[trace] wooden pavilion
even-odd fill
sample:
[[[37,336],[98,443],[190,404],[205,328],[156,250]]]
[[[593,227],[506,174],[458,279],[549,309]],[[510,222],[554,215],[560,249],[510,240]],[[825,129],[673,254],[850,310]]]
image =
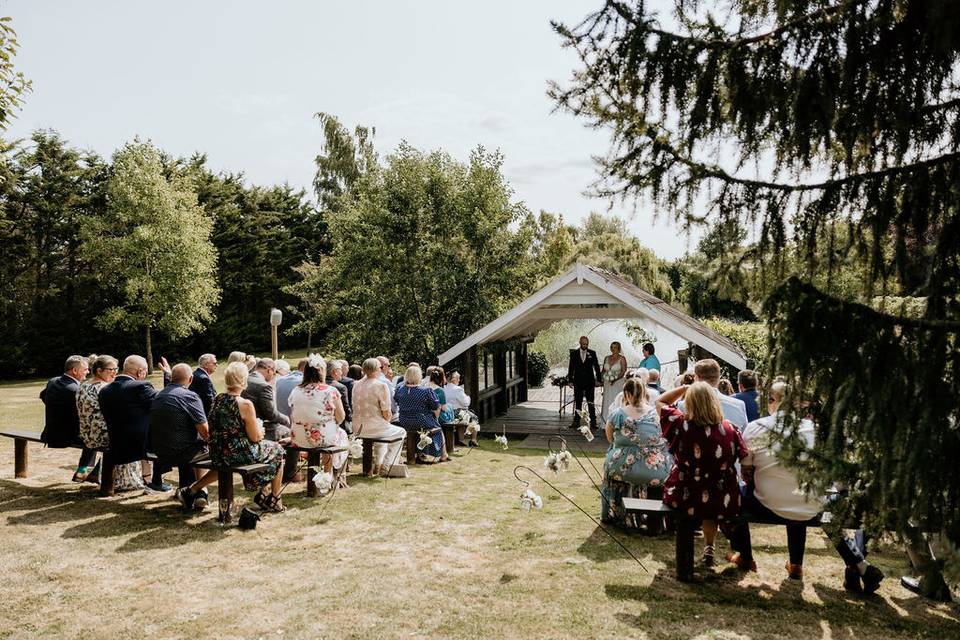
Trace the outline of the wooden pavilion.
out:
[[[715,357],[737,370],[747,368],[747,359],[737,345],[681,311],[613,273],[591,266],[577,264],[508,311],[438,356],[439,364],[448,370],[459,369],[463,374],[467,393],[472,397],[472,408],[487,425],[496,417],[493,428],[515,434],[554,433],[567,422],[560,411],[548,407],[543,392],[532,398],[527,373],[528,346],[538,333],[558,321],[568,319],[643,319],[662,327],[688,341],[691,349],[681,355],[685,369],[685,358]]]

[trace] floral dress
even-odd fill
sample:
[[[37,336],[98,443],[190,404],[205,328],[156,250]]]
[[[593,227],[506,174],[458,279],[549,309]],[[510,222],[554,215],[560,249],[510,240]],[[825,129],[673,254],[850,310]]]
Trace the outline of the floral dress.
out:
[[[99,391],[109,383],[103,380],[95,379],[80,384],[76,398],[79,419],[80,437],[86,447],[101,451],[107,451],[109,447],[109,437],[105,420],[100,409],[99,400]],[[145,489],[140,461],[135,461],[127,464],[122,464],[114,466],[114,491],[121,492]]]
[[[614,440],[605,457],[603,484],[601,489],[603,496],[601,512],[602,520],[622,523],[625,515],[622,506],[622,498],[630,495],[632,486],[658,487],[665,481],[673,464],[673,460],[657,421],[656,410],[652,408],[637,418],[630,418],[622,408],[613,411],[608,421],[614,428]]]
[[[442,457],[444,444],[442,430],[436,417],[432,412],[440,406],[439,398],[432,388],[417,386],[403,385],[398,386],[394,396],[399,408],[399,421],[401,426],[408,431],[424,431],[430,435],[431,442],[419,451],[418,458],[428,462],[436,462]]]
[[[346,432],[338,426],[335,417],[335,401],[342,396],[337,389],[324,383],[316,383],[294,387],[289,396],[288,403],[291,409],[291,435],[294,446],[301,448],[332,447],[349,447],[349,439]],[[334,467],[339,469],[345,462],[347,455],[345,451],[332,455]]]
[[[740,493],[735,463],[747,456],[748,451],[740,434],[729,421],[723,420],[720,424],[704,427],[686,422],[683,413],[673,405],[663,409],[661,413],[661,427],[674,459],[674,464],[666,481],[663,502],[684,514],[699,519],[730,520],[738,516],[740,505]]]
[[[283,462],[284,452],[281,446],[274,441],[264,440],[254,443],[248,438],[236,397],[222,392],[214,400],[208,417],[211,460],[218,465],[224,464],[231,465],[268,464],[268,469],[261,471],[243,475],[244,486],[249,490],[256,490],[272,481]]]

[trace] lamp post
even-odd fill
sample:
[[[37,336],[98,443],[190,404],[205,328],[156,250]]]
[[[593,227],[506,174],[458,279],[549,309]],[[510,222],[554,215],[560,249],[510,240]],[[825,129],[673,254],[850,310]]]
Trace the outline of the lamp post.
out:
[[[272,357],[274,360],[278,359],[278,327],[282,321],[282,314],[281,310],[272,307],[269,318],[271,327],[271,339]]]

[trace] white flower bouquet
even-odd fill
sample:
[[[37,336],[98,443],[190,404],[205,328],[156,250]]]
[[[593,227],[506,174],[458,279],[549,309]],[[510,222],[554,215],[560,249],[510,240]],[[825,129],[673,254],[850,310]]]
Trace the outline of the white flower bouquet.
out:
[[[363,451],[363,443],[362,439],[357,438],[353,438],[350,442],[349,449],[349,457],[354,459],[358,459],[362,457]]]
[[[546,456],[544,463],[545,468],[558,474],[561,472],[569,470],[570,466],[570,461],[572,458],[572,454],[566,450],[554,453],[552,452]]]
[[[314,476],[313,481],[314,484],[317,489],[319,496],[323,496],[330,492],[333,487],[334,478],[332,472],[325,472],[321,471]]]
[[[542,509],[542,499],[531,489],[528,488],[521,494],[520,505],[521,510],[525,511],[529,511],[533,508],[538,509]]]

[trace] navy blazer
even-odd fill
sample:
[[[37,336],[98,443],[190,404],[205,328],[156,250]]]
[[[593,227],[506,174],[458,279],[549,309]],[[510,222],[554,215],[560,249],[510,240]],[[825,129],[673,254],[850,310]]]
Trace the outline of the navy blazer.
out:
[[[579,348],[570,350],[570,357],[568,369],[568,377],[570,381],[574,383],[575,387],[594,387],[596,382],[602,381],[601,371],[596,352],[591,349],[587,349],[586,361],[581,360]]]
[[[49,380],[46,386],[41,392],[39,397],[44,404],[45,424],[41,437],[42,441],[52,448],[63,448],[73,446],[80,443],[79,432],[79,421],[76,397],[79,389],[79,383],[69,375],[64,374]]]
[[[148,440],[150,409],[157,392],[150,382],[137,380],[127,375],[119,375],[113,381],[102,388],[99,394],[100,409],[106,422],[110,441],[109,452],[114,464],[125,464],[144,459],[146,455]]]
[[[216,390],[207,372],[199,366],[194,372],[192,381],[188,388],[200,397],[203,407],[205,415],[209,416],[212,403],[216,396]]]

